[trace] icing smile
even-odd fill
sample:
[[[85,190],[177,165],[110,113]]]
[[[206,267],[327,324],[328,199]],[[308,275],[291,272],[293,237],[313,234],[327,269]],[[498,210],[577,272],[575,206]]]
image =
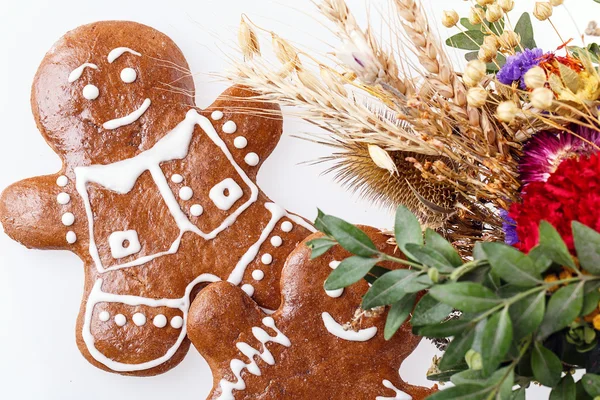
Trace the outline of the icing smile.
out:
[[[140,107],[131,113],[126,116],[119,118],[113,119],[108,121],[103,124],[103,128],[109,130],[113,130],[123,126],[129,125],[139,119],[147,110],[151,104],[151,100],[148,98],[146,98]]]

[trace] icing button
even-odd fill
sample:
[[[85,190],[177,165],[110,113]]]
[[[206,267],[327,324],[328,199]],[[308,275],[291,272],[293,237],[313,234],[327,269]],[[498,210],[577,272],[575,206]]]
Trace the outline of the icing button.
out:
[[[245,155],[244,161],[250,166],[255,166],[260,162],[259,157],[256,153],[252,152]]]
[[[259,269],[252,271],[252,278],[258,281],[262,280],[263,279],[265,274],[264,273],[262,270],[257,270]]]
[[[237,126],[235,122],[231,121],[228,121],[224,123],[222,127],[223,132],[228,133],[226,134],[231,134],[237,131]]]
[[[182,175],[178,174],[173,174],[171,177],[171,181],[174,183],[179,183],[183,182],[183,178]]]
[[[281,225],[281,229],[285,232],[290,232],[293,228],[293,224],[289,221],[284,221]]]
[[[213,111],[211,114],[211,118],[214,120],[219,120],[223,118],[223,112],[219,111]]]
[[[64,214],[63,214],[61,218],[62,222],[65,226],[70,226],[74,223],[75,219],[74,215],[72,213],[68,212]]]
[[[203,208],[202,206],[198,204],[195,204],[190,207],[190,212],[192,216],[199,216],[203,214]]]
[[[77,238],[76,233],[72,231],[68,231],[66,235],[66,239],[67,243],[72,244],[76,242]]]
[[[179,316],[176,316],[172,318],[170,324],[174,329],[180,329],[183,325],[183,318]]]
[[[273,259],[272,255],[268,253],[264,253],[261,258],[261,262],[266,265],[271,264],[271,263]]]
[[[99,90],[95,85],[87,84],[83,89],[82,93],[84,98],[88,100],[95,100],[99,95]]]
[[[157,314],[153,319],[153,323],[156,327],[161,328],[165,327],[167,324],[167,320],[166,316],[162,314]]]
[[[126,317],[122,314],[117,314],[114,318],[114,320],[117,325],[121,327],[125,325],[127,320],[126,321]]]
[[[252,285],[248,284],[243,284],[241,288],[247,295],[251,297],[254,293],[254,288]]]
[[[70,196],[68,193],[62,192],[57,195],[57,202],[62,205],[65,205],[69,203],[70,201]]]
[[[138,326],[142,326],[145,325],[146,321],[146,318],[144,314],[140,313],[135,313],[132,318],[133,322]]]
[[[329,267],[332,269],[336,269],[340,264],[341,262],[336,260],[329,262]]]
[[[61,187],[65,187],[68,183],[68,179],[66,176],[62,175],[58,177],[56,181],[56,184]]]
[[[191,199],[193,195],[193,191],[190,187],[186,186],[185,186],[181,188],[179,192],[179,197],[183,200],[189,200]]]
[[[137,76],[137,75],[136,71],[132,68],[129,67],[125,68],[121,71],[120,76],[121,80],[126,83],[132,83],[136,80]]]
[[[99,315],[99,320],[103,322],[105,322],[109,320],[110,318],[110,316],[109,312],[105,311],[102,311]]]
[[[280,247],[282,244],[282,238],[279,236],[273,236],[270,240],[271,244],[275,247]]]
[[[246,147],[248,143],[247,139],[246,138],[242,136],[239,136],[234,139],[234,147],[236,147],[238,149],[242,149]]]

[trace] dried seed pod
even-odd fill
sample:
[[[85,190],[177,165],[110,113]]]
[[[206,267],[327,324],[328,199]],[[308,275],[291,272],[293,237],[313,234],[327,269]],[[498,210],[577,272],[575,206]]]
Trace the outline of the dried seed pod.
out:
[[[520,35],[511,30],[506,30],[500,35],[499,41],[501,48],[507,50],[512,50],[520,44],[521,40]]]
[[[490,4],[487,8],[485,14],[487,21],[491,23],[495,22],[499,20],[503,17],[504,13],[503,9],[497,4]]]
[[[256,34],[250,25],[246,21],[243,16],[239,24],[238,34],[238,43],[239,45],[245,60],[251,59],[256,55],[260,55],[260,45]]]
[[[464,80],[466,85],[470,87],[476,86],[483,78],[486,74],[486,64],[480,60],[472,60],[467,63],[464,74]]]
[[[539,87],[534,89],[530,96],[530,101],[533,106],[541,110],[546,110],[550,109],[553,103],[554,97],[554,93],[550,89],[543,87]]]
[[[457,12],[453,10],[449,10],[451,11],[444,11],[442,17],[442,23],[445,27],[450,28],[454,26],[458,23],[459,19],[459,16]]]
[[[536,2],[534,9],[533,14],[538,20],[543,21],[544,21],[551,17],[553,13],[553,9],[552,5],[548,2]]]
[[[473,87],[469,89],[467,96],[467,101],[470,106],[474,107],[479,108],[485,105],[488,97],[488,93],[485,89],[480,86],[476,87]]]
[[[493,61],[497,56],[497,49],[494,48],[486,45],[482,45],[478,53],[478,59],[482,61],[487,63]]]
[[[509,12],[513,10],[514,6],[514,0],[498,0],[498,5],[502,8],[504,12]]]
[[[327,68],[323,66],[320,69],[320,74],[321,78],[327,87],[334,92],[344,97],[347,97],[347,92],[343,85],[336,74]]]
[[[300,65],[298,55],[294,47],[285,40],[272,32],[272,46],[275,54],[279,61],[284,65],[288,63],[292,63],[294,65]]]
[[[535,66],[528,71],[524,76],[524,80],[527,87],[533,89],[539,88],[544,86],[547,80],[546,73],[541,67]]]
[[[387,170],[391,173],[397,173],[397,168],[394,162],[387,151],[376,145],[370,144],[369,143],[368,148],[369,155],[375,164],[379,167]]]
[[[512,101],[504,101],[499,104],[497,110],[496,115],[499,120],[504,122],[509,123],[513,122],[518,112],[518,108],[516,104]]]

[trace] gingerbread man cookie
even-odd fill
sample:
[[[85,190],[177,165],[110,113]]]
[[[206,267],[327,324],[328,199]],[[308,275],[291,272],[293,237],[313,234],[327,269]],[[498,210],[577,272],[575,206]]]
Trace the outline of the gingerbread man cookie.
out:
[[[39,131],[64,163],[58,174],[27,179],[7,187],[0,198],[0,220],[7,234],[29,248],[71,250],[83,260],[85,267],[84,295],[77,325],[77,344],[86,358],[100,368],[125,374],[150,375],[167,371],[181,360],[189,347],[185,324],[191,298],[205,283],[226,280],[240,287],[263,307],[274,309],[280,304],[279,286],[281,266],[291,250],[309,234],[310,225],[271,202],[256,186],[256,174],[281,137],[282,125],[277,106],[251,100],[252,93],[240,87],[230,88],[206,111],[194,107],[194,83],[183,54],[169,37],[149,27],[133,22],[105,21],[82,26],[64,35],[45,56],[36,75],[30,100]],[[240,109],[264,110],[251,114],[241,113]]]
[[[323,287],[324,281],[339,262],[350,255],[338,246],[333,247],[323,256],[310,261],[310,251],[303,242],[290,254],[282,273],[282,305],[272,316],[264,312],[240,289],[226,282],[214,283],[201,292],[191,305],[188,321],[188,334],[194,345],[207,361],[213,371],[214,385],[208,399],[326,399],[330,400],[365,399],[408,399],[421,400],[435,390],[413,386],[404,382],[398,374],[401,363],[416,347],[421,339],[413,335],[409,324],[404,324],[390,341],[386,341],[383,334],[386,312],[366,314],[358,319],[356,313],[368,285],[364,280],[342,290],[327,293]],[[363,228],[382,251],[387,245],[385,236],[372,228]],[[317,233],[306,241],[321,235]]]

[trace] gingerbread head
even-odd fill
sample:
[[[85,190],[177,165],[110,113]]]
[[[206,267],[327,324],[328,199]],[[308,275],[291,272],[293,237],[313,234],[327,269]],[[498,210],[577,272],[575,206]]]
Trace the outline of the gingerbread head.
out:
[[[147,26],[132,22],[108,21],[82,26],[66,34],[47,54],[40,66],[32,88],[32,107],[40,132],[63,161],[63,168],[56,174],[27,179],[9,186],[0,197],[0,220],[7,234],[30,248],[70,250],[82,258],[85,268],[84,296],[77,326],[77,343],[84,356],[97,367],[126,374],[149,375],[165,371],[180,362],[188,347],[185,322],[191,297],[208,282],[226,280],[245,289],[264,308],[278,307],[280,271],[287,254],[309,233],[310,225],[268,200],[255,183],[257,171],[276,145],[283,129],[279,107],[252,99],[253,93],[241,87],[229,88],[207,111],[194,108],[194,84],[183,54],[167,36]],[[256,110],[251,114],[240,110]]]
[[[326,399],[330,400],[363,399],[423,399],[434,390],[412,386],[401,379],[398,372],[402,362],[418,345],[420,338],[413,335],[408,324],[404,324],[390,341],[383,339],[386,312],[357,313],[362,298],[369,286],[364,280],[343,290],[327,292],[323,289],[324,281],[341,260],[351,255],[336,245],[320,258],[310,260],[310,251],[303,242],[290,254],[282,274],[282,305],[273,315],[266,314],[240,289],[226,282],[213,283],[199,294],[192,304],[188,321],[188,332],[193,344],[206,359],[213,372],[214,386],[208,399]],[[372,228],[364,229],[380,249],[387,250],[386,237]]]

